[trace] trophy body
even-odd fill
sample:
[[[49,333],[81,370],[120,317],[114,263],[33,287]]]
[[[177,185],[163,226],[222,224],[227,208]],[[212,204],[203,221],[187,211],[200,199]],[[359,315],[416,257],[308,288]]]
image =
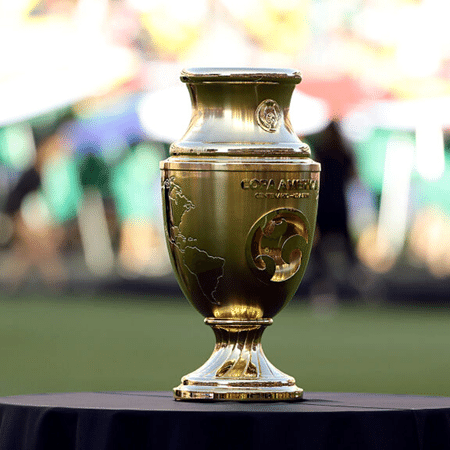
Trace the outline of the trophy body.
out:
[[[295,385],[295,380],[277,369],[266,359],[261,347],[261,335],[272,319],[293,297],[305,272],[311,249],[317,212],[320,165],[309,158],[309,148],[293,134],[288,115],[290,96],[301,75],[290,70],[250,69],[194,69],[181,73],[190,90],[193,110],[190,126],[184,137],[171,146],[171,156],[161,164],[163,204],[166,238],[173,267],[184,294],[212,328],[216,336],[216,344],[210,359],[200,368],[184,377],[181,385],[174,389],[175,400],[293,400],[302,398],[303,391]]]

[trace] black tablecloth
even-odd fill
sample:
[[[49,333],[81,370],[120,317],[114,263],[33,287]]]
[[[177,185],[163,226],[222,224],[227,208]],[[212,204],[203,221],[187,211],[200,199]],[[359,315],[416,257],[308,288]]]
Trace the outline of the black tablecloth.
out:
[[[170,392],[106,392],[102,393],[74,393],[29,395],[0,398],[0,450],[57,450],[180,449],[271,449],[374,449],[381,450],[450,449],[450,397],[436,397],[329,393],[306,393],[304,401],[273,403],[232,403],[175,402]]]

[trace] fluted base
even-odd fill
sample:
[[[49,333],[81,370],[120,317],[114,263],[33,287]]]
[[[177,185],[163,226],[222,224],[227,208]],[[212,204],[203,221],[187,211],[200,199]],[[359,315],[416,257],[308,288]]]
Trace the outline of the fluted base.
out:
[[[205,364],[195,371],[183,377],[180,385],[174,389],[174,396],[176,400],[251,401],[276,401],[299,400],[303,397],[303,390],[295,385],[295,380],[277,369],[268,361],[263,352],[261,345],[261,337],[265,327],[272,323],[272,319],[261,319],[249,321],[207,318],[205,322],[213,328],[216,336],[216,343],[215,348],[211,356]]]

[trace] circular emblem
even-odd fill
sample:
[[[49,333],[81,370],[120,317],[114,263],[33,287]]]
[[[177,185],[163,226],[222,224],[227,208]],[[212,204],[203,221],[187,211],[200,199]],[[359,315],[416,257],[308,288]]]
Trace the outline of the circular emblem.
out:
[[[256,117],[258,125],[264,130],[268,132],[274,132],[278,129],[280,122],[281,115],[281,111],[280,107],[276,101],[270,99],[266,99],[259,104],[256,110]]]
[[[306,257],[308,253],[309,225],[305,216],[298,210],[291,208],[281,208],[272,211],[261,217],[252,227],[247,237],[246,248],[246,256],[248,264],[256,277],[265,283],[274,282],[283,282],[291,278],[301,270],[306,268]]]

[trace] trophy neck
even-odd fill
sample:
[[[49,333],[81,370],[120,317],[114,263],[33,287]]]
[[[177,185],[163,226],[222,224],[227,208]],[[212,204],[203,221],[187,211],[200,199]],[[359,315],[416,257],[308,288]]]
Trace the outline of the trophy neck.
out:
[[[310,156],[309,146],[302,143],[294,131],[289,118],[289,106],[294,89],[301,79],[300,73],[287,69],[191,69],[182,72],[181,79],[185,82],[190,93],[192,108],[192,114],[189,128],[181,140],[171,146],[171,155],[195,154],[200,156],[214,154],[250,156],[260,152],[263,147],[265,154],[270,153],[270,148],[281,152],[288,156]]]

